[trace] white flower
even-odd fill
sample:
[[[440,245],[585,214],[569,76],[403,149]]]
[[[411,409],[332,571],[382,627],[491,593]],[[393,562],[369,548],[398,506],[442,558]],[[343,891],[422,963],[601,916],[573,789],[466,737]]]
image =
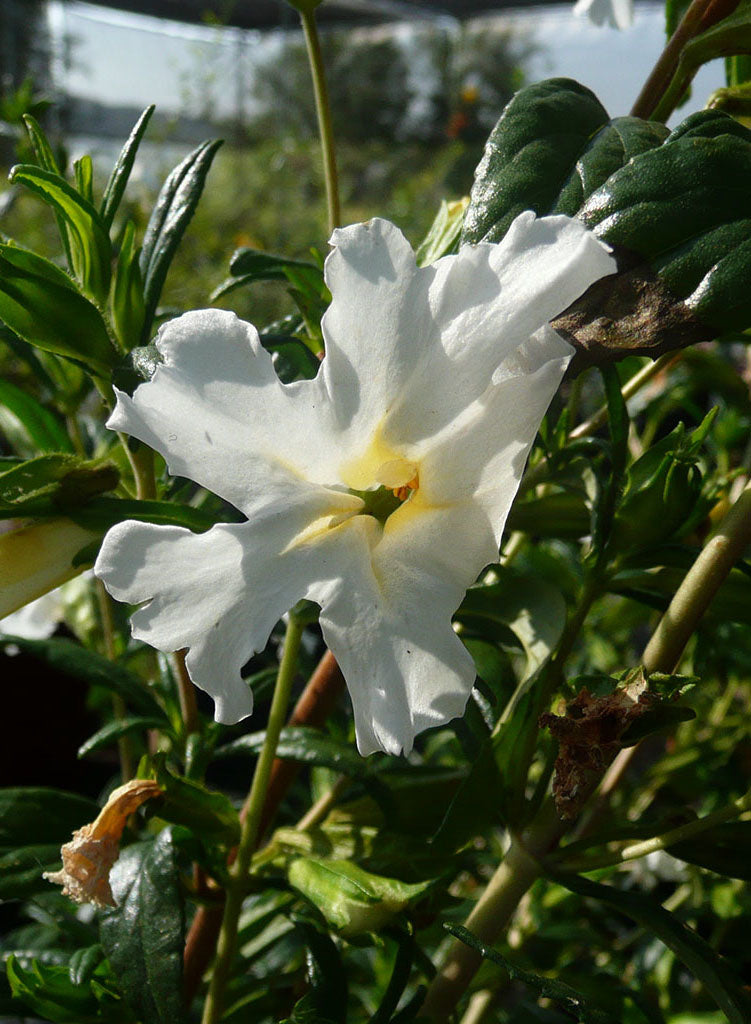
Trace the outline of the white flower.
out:
[[[201,536],[179,528],[125,521],[108,532],[94,570],[117,600],[144,604],[132,617],[133,635],[164,651],[187,647],[190,678],[215,699],[217,720],[230,723],[250,714],[253,700],[240,669],[266,642],[280,616],[303,597],[319,603],[322,634],[341,666],[353,703],[360,752],[410,750],[416,733],[461,714],[475,677],[472,659],[451,627],[451,617],[483,566],[496,560],[501,533],[536,431],[573,350],[547,323],[597,279],[615,269],[607,250],[580,223],[565,217],[536,218],[529,211],[518,217],[501,243],[468,246],[426,268],[418,268],[411,248],[397,228],[381,219],[335,231],[325,271],[333,301],[322,322],[327,355],[315,380],[281,384],[254,328],[222,310],[189,313],[163,326],[156,343],[164,361],[131,398],[121,392],[108,426],[134,435],[163,454],[172,474],[188,477],[220,495],[248,517],[242,524],[218,525]]]
[[[611,27],[623,30],[630,27],[633,22],[633,0],[577,0],[574,9],[574,14],[578,16],[587,17],[597,26],[607,25]]]
[[[18,610],[0,620],[0,633],[36,640],[50,638],[65,615],[60,587],[56,589],[32,601]]]

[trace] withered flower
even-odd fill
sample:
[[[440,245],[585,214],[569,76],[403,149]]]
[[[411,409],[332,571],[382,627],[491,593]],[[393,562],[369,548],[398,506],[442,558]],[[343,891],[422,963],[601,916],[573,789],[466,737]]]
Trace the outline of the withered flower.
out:
[[[74,832],[71,841],[63,845],[61,851],[63,866],[61,871],[44,873],[44,877],[49,881],[63,886],[62,892],[78,903],[92,903],[99,907],[111,907],[116,906],[109,883],[109,873],[119,855],[119,844],[127,819],[147,800],[160,795],[163,791],[155,781],[146,779],[130,780],[112,792],[105,806],[95,820]]]

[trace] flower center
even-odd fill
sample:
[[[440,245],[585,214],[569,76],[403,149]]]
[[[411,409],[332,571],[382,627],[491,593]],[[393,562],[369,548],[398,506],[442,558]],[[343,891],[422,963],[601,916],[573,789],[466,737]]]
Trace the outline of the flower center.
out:
[[[350,489],[349,493],[356,495],[364,502],[365,506],[361,513],[372,516],[384,524],[389,516],[419,488],[419,473],[415,464],[403,459],[395,459],[381,464],[375,474],[376,481],[380,486],[363,489]]]

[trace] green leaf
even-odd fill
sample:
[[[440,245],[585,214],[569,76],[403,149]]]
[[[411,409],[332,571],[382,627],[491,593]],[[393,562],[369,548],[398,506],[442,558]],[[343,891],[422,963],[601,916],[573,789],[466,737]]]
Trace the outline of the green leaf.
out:
[[[122,199],[134,162],[139,146],[155,108],[153,104],[145,109],[133,128],[129,137],[122,149],[114,166],[104,191],[100,212],[102,221],[107,231],[111,226]]]
[[[213,790],[196,781],[177,776],[167,769],[159,758],[156,763],[155,779],[163,790],[163,796],[154,813],[164,820],[188,827],[198,838],[230,844],[238,843],[240,836],[240,825],[238,813],[229,798],[221,792]]]
[[[144,732],[150,729],[160,729],[164,731],[167,724],[163,716],[155,717],[130,716],[109,722],[90,737],[78,748],[77,757],[83,758],[107,746],[114,744],[119,738],[137,732]]]
[[[93,204],[93,164],[90,156],[86,154],[73,163],[76,185],[78,191],[82,198],[86,200],[89,204]]]
[[[215,155],[221,145],[221,139],[210,142],[205,142],[188,155],[169,175],[160,193],[148,224],[140,257],[140,267],[143,278],[145,310],[143,340],[147,342],[153,318],[169,267],[184,233],[192,217],[203,190],[208,173]]]
[[[559,640],[566,622],[566,603],[557,588],[538,578],[529,577],[498,567],[501,582],[470,588],[455,617],[464,626],[484,631],[499,625],[511,631],[522,645],[526,658],[522,679],[529,678],[549,656]]]
[[[26,1006],[45,1020],[60,1024],[115,1024],[132,1019],[119,996],[108,983],[106,977],[92,977],[87,985],[77,985],[71,978],[67,966],[44,963],[36,959],[32,960],[30,966],[22,966],[17,956],[12,955],[8,958],[6,969],[12,993]]]
[[[633,890],[625,891],[573,875],[555,875],[555,881],[580,896],[603,902],[619,911],[656,935],[697,978],[727,1017],[730,1024],[746,1024],[751,1017],[751,1000],[743,989],[740,978],[722,957],[714,951],[708,943],[655,901]]]
[[[275,756],[282,760],[290,760],[298,763],[325,767],[355,779],[364,779],[373,775],[386,759],[375,756],[364,758],[351,746],[337,741],[321,731],[308,727],[287,727],[281,732]],[[252,734],[247,734],[217,749],[215,753],[216,758],[240,755],[258,755],[265,741],[265,731]]]
[[[308,858],[301,858],[290,863],[288,874],[290,884],[309,900],[340,933],[347,936],[379,931],[412,901],[423,895],[431,882],[409,884],[368,872],[348,861],[323,860]]]
[[[128,1001],[134,1008],[143,1024],[183,1024],[186,1019],[182,996],[182,965],[184,941],[184,924],[175,845],[172,829],[164,829],[153,841],[136,843],[124,850],[109,877],[118,908],[102,914],[100,925],[101,943]]]
[[[294,922],[297,930],[301,933],[306,945],[306,980],[311,989],[304,998],[311,1012],[324,1018],[333,1024],[346,1024],[348,991],[346,970],[339,949],[330,936],[320,931],[314,926],[298,917]],[[293,1021],[300,1014],[301,1001],[296,1004],[292,1016]]]
[[[56,789],[37,787],[0,788],[0,846],[7,848],[29,845],[52,844],[60,845],[69,839],[73,831],[96,816],[99,809],[91,799]]]
[[[85,503],[93,496],[115,488],[119,481],[119,474],[115,466],[109,463],[96,464],[74,455],[60,453],[40,456],[17,465],[0,474],[0,519],[34,515],[54,516],[63,513],[70,514],[76,507]]]
[[[60,174],[60,170],[51,147],[40,125],[32,115],[25,113],[22,118],[28,133],[37,161],[42,168],[55,174]]]
[[[77,522],[94,530],[99,529],[103,532],[116,523],[126,519],[134,519],[146,522],[182,526],[196,532],[204,532],[212,527],[218,521],[216,517],[192,506],[175,502],[125,499],[103,496],[94,498],[74,513]]]
[[[419,267],[428,266],[443,256],[457,250],[464,220],[464,216],[469,200],[466,196],[462,199],[449,202],[442,200],[439,210],[426,236],[416,251],[416,260]]]
[[[545,214],[554,207],[562,190],[575,170],[576,162],[594,135],[608,123],[608,115],[593,93],[588,89],[568,79],[552,79],[523,89],[515,95],[506,107],[487,141],[483,158],[477,169],[462,233],[462,242],[498,241],[503,237],[514,218],[525,209]]]
[[[38,122],[28,113],[23,115],[23,120],[30,138],[38,164],[44,169],[58,175],[61,173],[52,149]],[[68,267],[73,268],[69,234],[65,218],[56,210],[55,215],[59,234],[63,245]]]
[[[54,870],[60,865],[60,847],[70,839],[74,830],[96,817],[99,809],[92,800],[54,789],[19,787],[0,789],[0,901],[22,899],[37,892],[49,891],[49,883],[42,877],[43,872]]]
[[[693,838],[676,843],[668,847],[668,852],[677,858],[729,877],[751,881],[751,821],[736,821],[724,823],[708,830]]]
[[[96,209],[61,177],[53,172],[31,165],[17,165],[10,171],[10,180],[24,185],[51,206],[67,223],[74,273],[88,296],[98,303],[103,303],[108,291],[110,276],[111,246],[107,231]]]
[[[100,374],[106,374],[115,361],[115,350],[111,344],[105,323],[97,308],[77,290],[73,281],[51,262],[27,250],[4,244],[0,246],[0,318],[20,337],[35,347],[60,355],[79,360]]]
[[[483,959],[488,960],[500,967],[513,978],[522,982],[543,997],[549,999],[563,1009],[567,1016],[583,1024],[612,1024],[612,1015],[594,1006],[572,987],[558,980],[534,974],[521,968],[492,948],[487,946],[463,926],[445,924],[444,929],[477,952]]]
[[[64,428],[55,415],[30,394],[8,381],[0,381],[0,425],[6,435],[20,435],[24,449],[20,454],[38,454],[44,452],[73,452],[73,446]],[[8,416],[16,423],[8,423]]]
[[[126,704],[147,718],[160,718],[161,709],[142,681],[120,664],[109,659],[68,639],[54,638],[43,640],[34,640],[13,636],[12,643],[23,651],[44,661],[53,671],[91,686],[102,687],[122,697]],[[2,801],[0,797],[0,814],[2,811]]]
[[[485,833],[499,823],[502,814],[504,783],[500,775],[494,752],[494,743],[488,739],[482,746],[479,753],[472,762],[469,773],[462,782],[449,804],[442,822],[430,841],[432,847],[438,856],[458,850],[477,835]]]
[[[143,327],[145,314],[144,295],[139,262],[140,251],[135,247],[135,228],[133,223],[129,221],[126,227],[118,255],[111,295],[111,312],[116,335],[123,349],[128,352],[139,344]]]
[[[553,324],[576,342],[584,360],[601,360],[628,351],[657,353],[751,326],[751,293],[745,286],[751,265],[751,196],[745,186],[751,169],[751,133],[728,116],[714,109],[693,114],[665,139],[665,129],[653,123],[621,118],[611,122],[592,93],[568,79],[555,79],[522,89],[508,105],[490,137],[476,177],[462,237],[464,241],[500,240],[519,211],[530,208],[541,214],[562,212],[580,217],[600,238],[614,246],[620,271],[596,283]]]

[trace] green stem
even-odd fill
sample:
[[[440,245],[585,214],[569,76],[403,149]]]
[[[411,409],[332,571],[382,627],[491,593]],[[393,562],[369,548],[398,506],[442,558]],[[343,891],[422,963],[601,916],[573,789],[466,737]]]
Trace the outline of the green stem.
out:
[[[113,616],[111,599],[102,582],[96,578],[95,588],[106,657],[113,663],[116,659],[116,645],[115,641],[116,629]],[[122,781],[124,783],[132,779],[135,773],[135,757],[132,737],[125,735],[118,738],[118,749]],[[127,709],[124,699],[118,694],[112,694],[112,706],[115,718],[122,721],[127,715]]]
[[[751,541],[751,482],[749,482],[690,568],[661,619],[644,652],[642,662],[647,672],[673,672],[690,637],[722,584]]]
[[[561,870],[578,872],[595,870],[604,867],[614,866],[643,857],[694,837],[717,825],[738,817],[751,809],[751,791],[744,796],[704,817],[684,824],[652,838],[628,845],[613,853],[594,858],[566,861],[560,863]]]
[[[217,1024],[221,1017],[226,987],[229,980],[234,959],[239,919],[251,860],[259,835],[259,829],[269,781],[280,733],[285,723],[292,685],[296,670],[303,626],[294,616],[290,616],[265,736],[264,744],[257,762],[248,799],[236,858],[230,868],[224,913],[217,948],[217,954],[202,1019],[202,1024]]]
[[[725,9],[729,5],[715,0],[693,0],[659,58],[641,91],[631,111],[631,116],[655,120],[666,120],[673,108],[666,109],[662,101],[676,73],[683,49],[690,40],[701,31],[709,27],[718,18],[708,17],[711,8],[717,6],[719,18],[730,12]]]
[[[333,232],[341,223],[337,170],[330,105],[320,42],[313,10],[300,10],[301,17],[314,88],[319,131],[321,141],[328,213],[328,222],[329,234]]]

